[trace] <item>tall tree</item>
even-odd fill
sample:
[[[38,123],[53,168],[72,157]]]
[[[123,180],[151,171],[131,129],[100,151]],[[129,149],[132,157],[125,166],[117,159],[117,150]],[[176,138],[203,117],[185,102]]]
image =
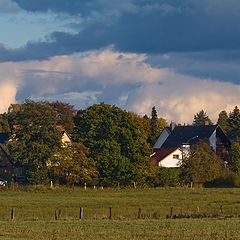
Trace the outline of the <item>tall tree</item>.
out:
[[[36,102],[27,100],[21,105],[19,105],[18,110],[14,109],[15,123],[12,137],[12,141],[9,143],[8,147],[10,154],[14,161],[20,163],[27,176],[32,183],[36,183],[48,180],[46,165],[50,157],[58,150],[61,145],[61,133],[57,130],[56,125],[57,120],[55,112],[48,102]],[[11,109],[9,114],[11,115]]]
[[[217,123],[225,132],[227,132],[228,126],[228,116],[226,111],[224,110],[220,112],[219,115]]]
[[[230,157],[229,161],[230,167],[233,171],[238,172],[240,172],[240,144],[237,142],[236,142],[231,146],[230,153]]]
[[[168,126],[168,125],[165,119],[163,118],[158,118],[157,113],[155,106],[152,109],[150,124],[151,128],[151,132],[148,138],[148,141],[152,147],[154,145],[157,139],[157,138],[164,128]],[[146,117],[145,119],[147,120]]]
[[[195,114],[194,117],[193,125],[195,126],[199,126],[207,124],[206,123],[206,122],[210,125],[212,125],[213,124],[209,117],[208,117],[206,112],[203,111],[205,110],[201,110],[200,112]]]
[[[207,143],[203,141],[200,141],[200,142],[192,146],[190,152],[182,161],[181,169],[182,171],[182,177],[185,182],[185,183],[189,183],[200,184],[201,185],[207,182],[212,181],[220,176],[221,172],[221,164],[218,158],[215,153]]]
[[[58,119],[57,123],[58,125],[62,125],[67,131],[67,132],[71,133],[73,129],[74,125],[74,116],[75,116],[77,111],[74,108],[74,106],[67,103],[63,103],[63,102],[56,101],[56,102],[51,103],[51,105],[57,113],[57,119]]]
[[[115,184],[119,183],[124,184],[128,184],[133,180],[138,181],[145,178],[147,174],[147,171],[143,172],[144,167],[149,165],[149,156],[151,151],[143,138],[143,128],[138,118],[133,114],[120,109],[120,108],[102,103],[100,104],[96,104],[78,112],[75,118],[75,122],[74,137],[75,141],[81,142],[91,149],[91,157],[97,162],[97,166],[100,176],[101,183],[106,184]]]
[[[240,134],[240,112],[238,107],[236,105],[234,109],[232,112],[230,112],[228,120],[228,131],[227,133],[228,135],[233,141],[238,140],[239,140]]]

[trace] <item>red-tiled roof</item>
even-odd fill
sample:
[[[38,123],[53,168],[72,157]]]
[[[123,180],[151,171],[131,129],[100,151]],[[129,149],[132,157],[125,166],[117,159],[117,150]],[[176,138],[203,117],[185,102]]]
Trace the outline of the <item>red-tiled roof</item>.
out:
[[[165,158],[173,152],[179,148],[162,148],[157,150],[156,150],[154,155],[152,155],[152,158],[156,160],[157,163]]]

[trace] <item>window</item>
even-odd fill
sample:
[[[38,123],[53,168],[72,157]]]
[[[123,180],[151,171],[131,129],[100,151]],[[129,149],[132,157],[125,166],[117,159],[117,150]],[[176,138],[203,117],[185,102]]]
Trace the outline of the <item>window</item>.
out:
[[[173,159],[179,159],[179,154],[174,154],[173,157]]]

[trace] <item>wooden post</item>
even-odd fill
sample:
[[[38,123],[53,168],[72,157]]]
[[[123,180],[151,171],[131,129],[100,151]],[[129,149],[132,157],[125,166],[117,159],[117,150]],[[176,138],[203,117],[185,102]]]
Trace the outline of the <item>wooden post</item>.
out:
[[[120,183],[118,181],[118,185],[117,189],[120,190]]]
[[[139,208],[138,211],[138,219],[140,219],[142,215],[141,212],[141,208]]]
[[[101,186],[101,190],[105,189],[103,188],[105,187]]]
[[[83,209],[84,208],[80,207],[79,218],[81,221],[83,218]]]
[[[110,206],[109,211],[109,219],[112,219],[112,208]]]
[[[58,213],[58,219],[62,218],[61,217],[61,210],[59,208]]]
[[[11,210],[11,219],[12,221],[15,220],[15,213],[13,207]]]
[[[85,182],[84,184],[84,188],[86,191],[87,187],[87,184]]]
[[[170,218],[172,218],[173,214],[173,207],[170,207]]]
[[[96,186],[94,184],[93,189],[96,189]]]
[[[222,215],[223,213],[223,207],[224,206],[220,205],[220,211]]]
[[[200,211],[199,206],[198,205],[197,209],[198,215]]]
[[[53,181],[50,181],[50,188],[53,189]]]
[[[55,219],[57,222],[58,219],[57,210],[55,210]]]

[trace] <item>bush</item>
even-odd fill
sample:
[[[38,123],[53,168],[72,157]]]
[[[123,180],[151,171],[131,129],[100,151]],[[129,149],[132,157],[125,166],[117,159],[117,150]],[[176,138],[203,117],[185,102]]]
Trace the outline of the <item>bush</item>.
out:
[[[233,172],[227,169],[224,169],[221,177],[218,178],[211,182],[208,182],[204,185],[207,187],[240,187],[240,175],[235,172]]]
[[[160,186],[172,186],[172,187],[180,185],[180,169],[178,168],[159,168],[159,169],[155,177],[154,184],[155,187]]]

